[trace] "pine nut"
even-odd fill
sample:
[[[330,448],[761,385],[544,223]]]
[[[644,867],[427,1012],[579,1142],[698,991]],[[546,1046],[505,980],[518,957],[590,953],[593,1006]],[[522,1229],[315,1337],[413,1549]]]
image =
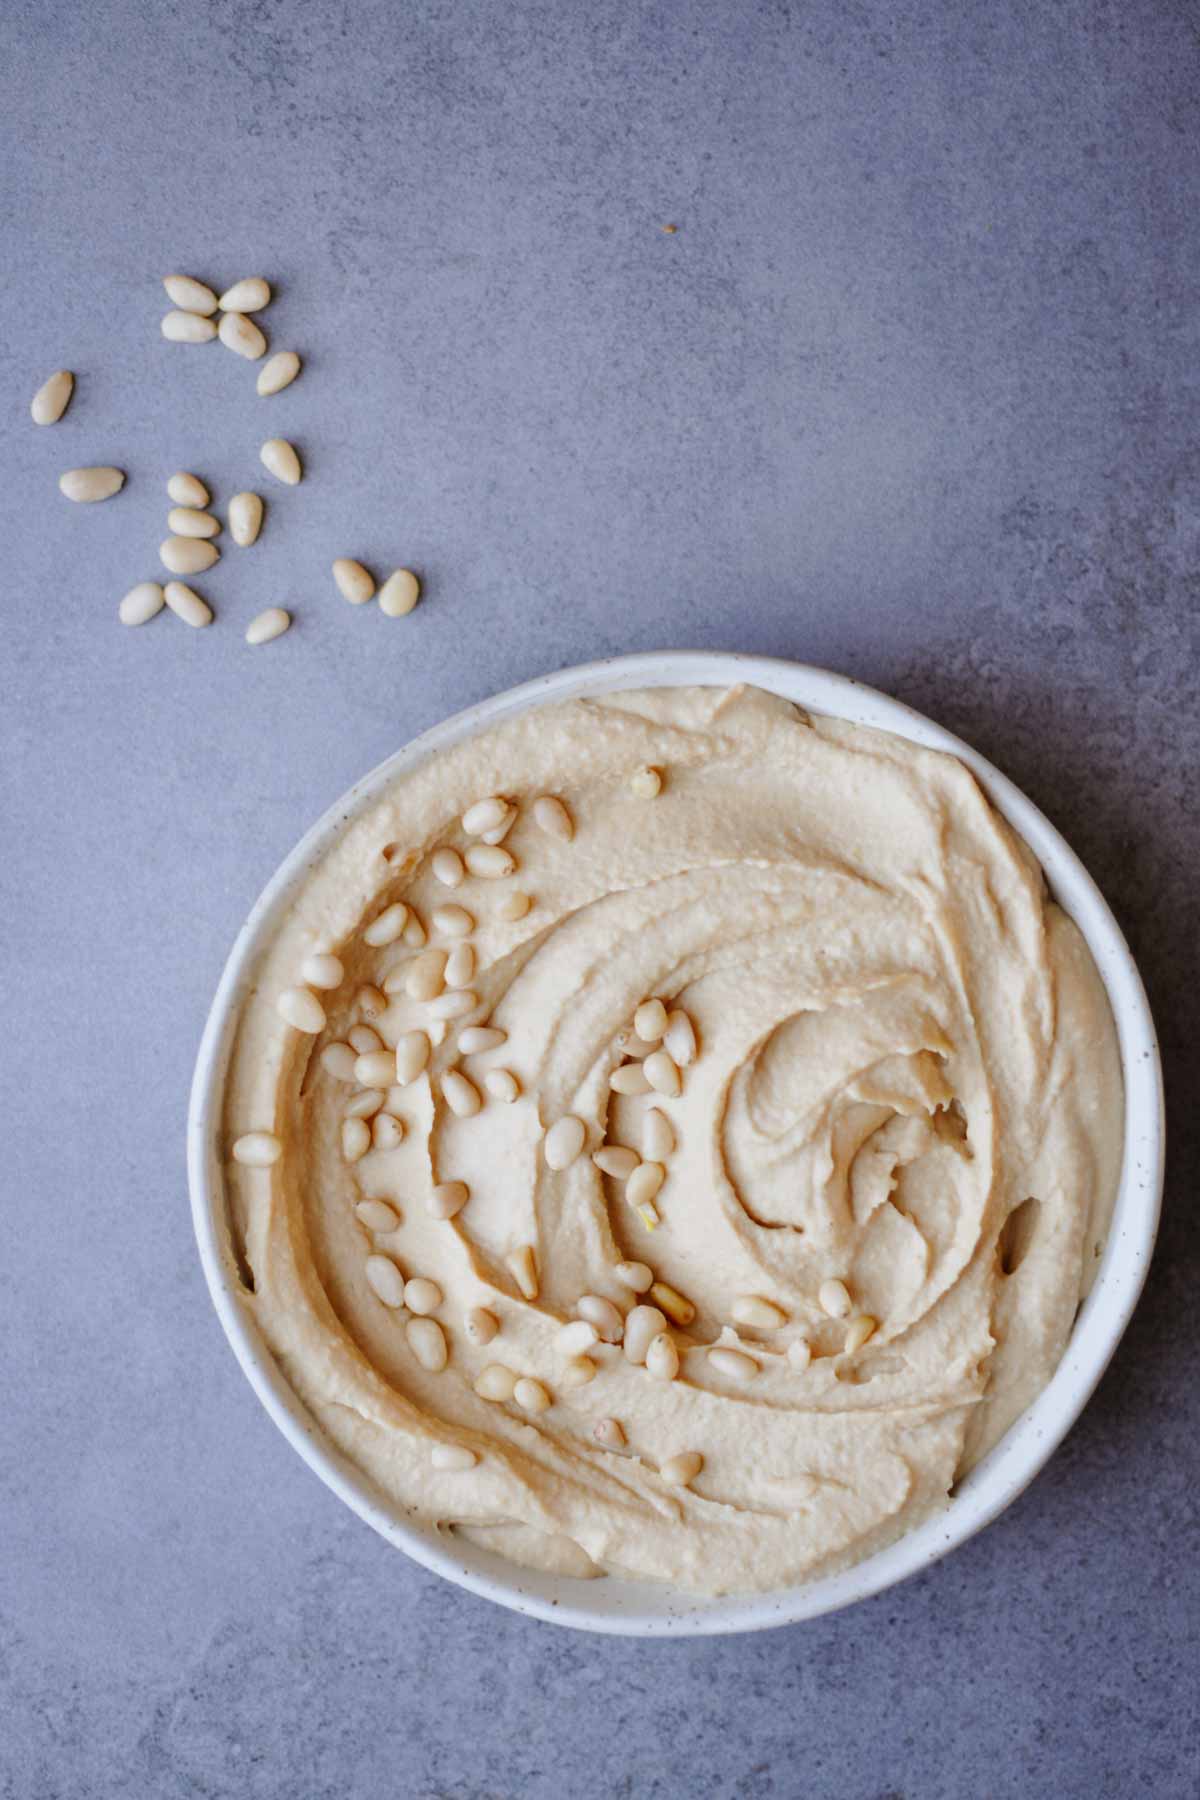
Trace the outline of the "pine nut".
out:
[[[475,1307],[467,1313],[464,1321],[466,1334],[470,1342],[478,1347],[484,1347],[494,1339],[499,1330],[499,1323],[494,1314],[484,1307]]]
[[[174,505],[202,509],[209,507],[211,499],[209,491],[203,482],[194,474],[184,471],[178,471],[167,480],[166,489],[169,498]]]
[[[638,1153],[626,1147],[615,1145],[605,1145],[593,1154],[592,1161],[602,1172],[617,1180],[624,1181],[630,1177],[639,1165]]]
[[[566,1355],[576,1355],[588,1350],[598,1342],[599,1334],[595,1325],[589,1320],[580,1318],[573,1320],[563,1325],[555,1335],[555,1349]]]
[[[586,1128],[583,1121],[572,1115],[565,1115],[550,1126],[545,1135],[543,1146],[545,1161],[550,1169],[558,1171],[564,1170],[573,1164],[582,1152],[586,1142]]]
[[[564,1391],[572,1391],[591,1382],[598,1372],[597,1364],[589,1357],[581,1354],[571,1357],[562,1368],[559,1378],[559,1386]]]
[[[641,1162],[627,1180],[625,1196],[630,1205],[637,1207],[654,1199],[662,1186],[665,1176],[665,1170],[662,1165],[651,1162]]]
[[[334,1042],[327,1045],[322,1051],[320,1057],[321,1066],[335,1079],[348,1084],[356,1081],[355,1071],[357,1056],[350,1045],[342,1042]]]
[[[661,772],[655,767],[647,765],[636,770],[630,781],[630,789],[636,797],[646,799],[656,797],[661,791],[663,783]]]
[[[808,1367],[812,1360],[812,1348],[810,1343],[802,1337],[792,1341],[788,1346],[787,1353],[788,1361],[795,1370],[802,1371]]]
[[[371,984],[366,984],[357,991],[355,1004],[366,1019],[379,1018],[388,1008],[387,998],[378,988]]]
[[[211,623],[213,616],[212,610],[199,594],[182,582],[169,580],[163,588],[164,599],[167,606],[173,613],[191,627],[202,628]]]
[[[704,1458],[699,1452],[682,1452],[668,1459],[660,1467],[660,1476],[667,1485],[687,1487],[701,1471],[704,1465]]]
[[[170,531],[178,536],[205,539],[216,537],[221,531],[220,521],[212,514],[201,509],[182,506],[170,508],[167,521]]]
[[[374,1199],[364,1199],[356,1204],[355,1211],[358,1218],[369,1231],[379,1234],[385,1234],[395,1231],[401,1223],[400,1216],[392,1206],[382,1200]]]
[[[118,616],[121,623],[128,626],[137,626],[147,622],[161,611],[165,603],[162,586],[158,583],[146,581],[136,584],[122,599],[118,608]]]
[[[371,1131],[366,1121],[358,1117],[343,1118],[341,1129],[341,1146],[344,1159],[351,1163],[357,1162],[371,1146]]]
[[[490,1364],[483,1369],[473,1385],[475,1393],[486,1400],[496,1402],[507,1402],[512,1400],[518,1378],[512,1370],[501,1364]]]
[[[192,575],[204,572],[219,560],[220,554],[219,548],[210,541],[173,535],[162,541],[159,552],[162,563],[174,575]]]
[[[453,848],[443,847],[434,851],[431,861],[432,871],[435,877],[441,884],[450,888],[456,888],[461,885],[465,877],[465,870],[462,858]]]
[[[506,1104],[514,1103],[520,1096],[520,1085],[515,1075],[509,1070],[502,1068],[492,1068],[484,1076],[484,1084],[489,1094],[494,1098]]]
[[[507,1266],[524,1298],[528,1300],[536,1299],[539,1292],[539,1279],[535,1252],[532,1245],[525,1244],[510,1252],[505,1259]]]
[[[774,1303],[760,1296],[743,1295],[736,1298],[731,1307],[731,1316],[736,1323],[760,1329],[777,1329],[787,1322],[787,1313]]]
[[[390,1258],[376,1254],[366,1257],[364,1271],[367,1282],[382,1303],[392,1309],[402,1308],[404,1301],[404,1281],[400,1270]]]
[[[431,1046],[427,1035],[420,1031],[411,1031],[401,1035],[397,1042],[395,1050],[395,1078],[398,1086],[405,1087],[421,1074],[428,1064]]]
[[[447,1038],[449,1028],[446,1020],[434,1019],[427,1024],[426,1030],[433,1048],[440,1048]]]
[[[497,908],[496,916],[504,922],[515,922],[526,916],[533,904],[531,896],[520,890],[515,890],[504,896]]]
[[[751,1357],[742,1352],[730,1348],[719,1347],[708,1350],[708,1362],[718,1373],[738,1383],[745,1383],[758,1374],[760,1365]]]
[[[348,1118],[372,1119],[384,1107],[386,1095],[379,1089],[365,1089],[357,1092],[346,1105],[343,1110],[343,1117]]]
[[[404,902],[395,902],[378,915],[363,931],[364,942],[373,947],[382,947],[392,944],[400,937],[408,916],[408,908]]]
[[[332,572],[335,583],[342,597],[352,604],[360,605],[369,601],[375,594],[376,586],[373,576],[360,562],[346,558],[339,558],[332,563]]]
[[[482,1098],[472,1082],[456,1070],[447,1070],[442,1077],[442,1096],[446,1104],[457,1117],[464,1118],[473,1116],[478,1113],[482,1105]]]
[[[620,1311],[612,1301],[603,1297],[589,1294],[581,1297],[575,1306],[578,1317],[594,1327],[600,1340],[608,1345],[621,1342],[625,1326],[625,1321]]]
[[[240,491],[231,498],[228,505],[228,521],[231,534],[236,545],[240,547],[249,547],[255,543],[260,533],[263,516],[264,505],[261,497],[253,491]]]
[[[444,975],[445,986],[452,989],[461,989],[466,988],[474,976],[476,964],[476,956],[474,948],[468,943],[457,943],[447,957]]]
[[[667,1097],[676,1097],[680,1094],[682,1085],[679,1068],[666,1051],[654,1051],[641,1065],[648,1083],[655,1091]]]
[[[650,1231],[656,1230],[661,1222],[660,1217],[653,1203],[647,1202],[640,1205],[634,1209],[638,1214],[645,1228]]]
[[[540,1414],[551,1406],[552,1400],[549,1392],[541,1382],[529,1377],[521,1377],[515,1384],[513,1398],[522,1409],[534,1414]]]
[[[610,1088],[615,1092],[625,1095],[640,1095],[650,1091],[650,1085],[641,1063],[631,1062],[616,1068],[610,1076]]]
[[[436,1373],[445,1369],[448,1359],[448,1350],[444,1333],[441,1327],[435,1320],[423,1316],[407,1320],[405,1334],[410,1348],[416,1359],[425,1370]]]
[[[452,1020],[464,1017],[477,1009],[479,1005],[478,995],[470,989],[463,990],[447,990],[427,1003],[430,1016],[435,1019]]]
[[[340,959],[331,953],[314,953],[305,959],[301,967],[301,975],[307,984],[318,989],[330,991],[337,989],[344,979],[344,968]]]
[[[404,1291],[404,1301],[410,1312],[418,1316],[432,1315],[443,1302],[443,1294],[441,1288],[430,1279],[415,1276],[406,1283]]]
[[[648,1107],[643,1118],[643,1155],[647,1161],[664,1163],[676,1147],[675,1132],[669,1120],[657,1107]]]
[[[852,1305],[849,1292],[844,1282],[837,1279],[823,1281],[818,1291],[818,1302],[822,1310],[830,1317],[837,1319],[845,1318],[850,1314]]]
[[[106,500],[119,492],[124,484],[125,477],[122,471],[112,466],[93,466],[67,470],[60,476],[58,485],[62,494],[76,503],[94,503]]]
[[[620,1033],[616,1041],[628,1060],[643,1060],[658,1047],[655,1043],[644,1040],[634,1032]]]
[[[218,304],[221,311],[239,313],[253,313],[265,308],[271,301],[271,288],[263,277],[241,278],[221,295]]]
[[[667,1009],[659,998],[650,998],[640,1004],[636,1010],[634,1020],[634,1028],[639,1038],[648,1043],[657,1043],[662,1037],[667,1025]]]
[[[395,1062],[394,1053],[384,1050],[380,1050],[357,1055],[355,1066],[355,1079],[361,1086],[384,1089],[392,1085],[395,1073]]]
[[[282,1145],[278,1137],[268,1132],[251,1132],[237,1139],[232,1146],[233,1157],[240,1164],[253,1167],[268,1167],[278,1161],[282,1153]]]
[[[877,1330],[877,1320],[871,1316],[866,1314],[854,1317],[848,1325],[843,1349],[845,1353],[852,1354],[863,1348]]]
[[[653,1274],[649,1266],[639,1261],[622,1261],[614,1266],[613,1272],[616,1279],[636,1293],[646,1292],[652,1284]],[[628,1341],[629,1320],[627,1316],[625,1336]]]
[[[411,910],[409,919],[402,935],[402,941],[408,948],[419,949],[427,943],[427,936],[423,925],[415,910]]]
[[[470,836],[481,836],[484,832],[495,828],[501,824],[510,810],[511,802],[501,796],[493,796],[473,803],[462,816],[462,829]]]
[[[248,360],[259,360],[267,351],[267,340],[259,326],[250,317],[235,311],[226,311],[221,316],[218,329],[218,337],[223,345]]]
[[[475,1467],[479,1459],[475,1451],[463,1445],[439,1444],[432,1447],[431,1462],[433,1467],[441,1471],[456,1472],[465,1472]]]
[[[59,421],[67,409],[73,395],[74,383],[73,373],[67,370],[59,370],[46,380],[38,390],[31,403],[31,417],[36,424],[49,425]]]
[[[500,1046],[507,1040],[507,1033],[495,1027],[474,1025],[461,1029],[458,1038],[458,1047],[464,1055],[482,1054]]]
[[[442,905],[434,908],[431,917],[433,928],[439,935],[455,938],[469,936],[475,927],[475,921],[472,915],[459,905]]]
[[[283,438],[273,438],[264,443],[260,451],[260,459],[264,467],[279,480],[289,485],[296,485],[302,480],[302,470],[299,457],[294,447]]]
[[[687,1067],[694,1061],[697,1054],[696,1034],[691,1019],[684,1011],[676,1009],[668,1015],[663,1036],[664,1048],[679,1068]]]
[[[644,1364],[650,1343],[666,1330],[668,1322],[663,1312],[651,1305],[640,1304],[633,1307],[625,1319],[624,1330],[624,1355],[629,1362],[636,1365]]]
[[[619,1422],[615,1418],[607,1417],[596,1421],[592,1428],[592,1437],[602,1448],[613,1451],[618,1451],[624,1448],[626,1444],[625,1434]]]
[[[689,1325],[695,1318],[696,1308],[688,1299],[667,1283],[655,1281],[649,1291],[651,1297],[674,1324],[683,1327]]]
[[[564,842],[571,842],[574,834],[574,824],[571,816],[563,802],[555,796],[543,795],[534,800],[532,810],[534,821],[543,832]]]
[[[248,627],[245,634],[245,641],[252,646],[258,646],[272,641],[285,633],[291,627],[291,616],[286,610],[278,607],[270,607],[257,614]]]
[[[163,286],[172,305],[182,310],[204,316],[214,313],[218,307],[218,296],[207,284],[186,275],[173,274],[163,278]]]
[[[433,1217],[444,1221],[452,1219],[461,1211],[469,1198],[469,1190],[466,1184],[460,1181],[448,1181],[435,1186],[430,1195],[428,1203],[428,1210]]]
[[[212,319],[184,310],[171,310],[163,316],[160,327],[163,337],[168,341],[187,344],[199,344],[213,341],[218,334],[216,325]]]
[[[279,996],[276,1003],[277,1010],[287,1023],[307,1034],[314,1035],[323,1030],[326,1022],[325,1010],[318,998],[305,988],[295,987],[284,990]]]
[[[256,392],[261,397],[268,397],[281,391],[297,378],[301,368],[301,358],[293,351],[281,351],[272,355],[259,371],[256,381]]]
[[[402,972],[405,990],[409,996],[419,1001],[432,1000],[442,989],[447,958],[446,952],[437,948],[429,948],[422,952]]]
[[[411,570],[401,568],[393,572],[384,582],[379,592],[379,607],[381,612],[392,618],[406,616],[414,610],[420,597],[420,584],[418,578]]]
[[[464,858],[466,868],[471,875],[481,879],[502,879],[514,873],[518,864],[512,853],[502,847],[480,843],[467,847]]]
[[[648,1373],[657,1380],[670,1381],[678,1376],[680,1365],[678,1349],[672,1337],[666,1332],[662,1332],[651,1341],[646,1352],[645,1365]]]

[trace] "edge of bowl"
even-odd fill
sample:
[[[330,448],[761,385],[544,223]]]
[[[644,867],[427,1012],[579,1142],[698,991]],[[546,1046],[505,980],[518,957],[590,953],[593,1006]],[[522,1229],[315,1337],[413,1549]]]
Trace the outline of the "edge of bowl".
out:
[[[193,1225],[210,1297],[239,1364],[271,1418],[315,1473],[369,1525],[420,1564],[483,1597],[531,1617],[606,1634],[673,1637],[759,1630],[809,1619],[869,1597],[929,1566],[994,1520],[1038,1474],[1083,1410],[1115,1352],[1144,1284],[1157,1231],[1163,1179],[1165,1128],[1161,1065],[1147,997],[1124,936],[1092,878],[1056,828],[1011,781],[971,747],[914,709],[850,678],[810,665],[737,653],[666,651],[611,658],[546,674],[460,711],[387,757],[319,817],[265,885],[231,949],[204,1028],[190,1095],[187,1154]],[[264,937],[304,877],[349,819],[405,768],[517,712],[557,700],[651,686],[722,685],[739,681],[763,687],[812,710],[887,731],[954,755],[971,769],[991,800],[1037,854],[1052,889],[1084,933],[1109,995],[1119,1039],[1125,1087],[1125,1148],[1120,1182],[1100,1267],[1052,1380],[935,1516],[864,1561],[817,1580],[763,1593],[704,1597],[612,1577],[599,1581],[549,1576],[410,1522],[330,1442],[287,1383],[255,1325],[232,1240],[218,1150],[223,1090],[237,1012]]]

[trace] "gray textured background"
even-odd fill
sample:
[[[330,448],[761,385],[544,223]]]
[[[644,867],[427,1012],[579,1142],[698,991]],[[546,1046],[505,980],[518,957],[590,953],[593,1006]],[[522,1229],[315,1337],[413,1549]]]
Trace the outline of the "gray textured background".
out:
[[[997,0],[986,6],[521,0],[503,5],[10,0],[0,24],[3,590],[0,702],[4,1419],[0,1479],[0,1791],[9,1796],[489,1797],[630,1796],[1194,1796],[1200,1788],[1196,1134],[1200,180],[1198,15],[1180,0]],[[1104,1386],[1053,1465],[999,1524],[928,1575],[839,1617],[755,1638],[656,1646],[587,1639],[521,1620],[440,1584],[374,1538],[301,1467],[241,1379],[207,1303],[191,1239],[182,1162],[185,1094],[202,1019],[229,943],[257,890],[305,826],[362,770],[446,712],[537,672],[607,652],[667,645],[737,647],[831,664],[931,711],[997,760],[1067,832],[1117,908],[1152,987],[1177,1108],[1165,1228],[1146,1299]],[[219,504],[255,478],[268,420],[304,450],[306,484],[273,494],[265,537],[202,581],[219,622],[197,634],[168,617],[129,633],[113,617],[125,587],[155,573],[167,473],[182,465],[210,478]],[[176,266],[224,283],[259,270],[279,284],[268,332],[306,355],[304,378],[272,403],[255,399],[250,368],[222,350],[164,344],[158,276]],[[425,570],[427,603],[401,623],[341,603],[326,573],[336,553]],[[103,508],[71,507],[55,493],[61,467],[113,458],[130,471],[125,493]],[[28,424],[32,388],[62,362],[80,372],[74,409],[53,432]],[[297,614],[290,637],[252,653],[240,635],[253,610],[279,600]]]

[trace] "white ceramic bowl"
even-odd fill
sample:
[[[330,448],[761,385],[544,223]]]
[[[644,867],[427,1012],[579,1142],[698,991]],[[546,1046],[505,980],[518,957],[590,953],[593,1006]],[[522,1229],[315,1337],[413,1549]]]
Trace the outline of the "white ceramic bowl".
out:
[[[1164,1134],[1161,1071],[1152,1020],[1138,972],[1116,922],[1090,876],[1056,830],[1018,789],[970,747],[906,706],[834,673],[783,661],[718,653],[674,652],[630,656],[560,671],[484,701],[422,735],[370,773],[316,823],[268,883],[234,944],[207,1022],[192,1088],[187,1156],[195,1230],[213,1303],[244,1371],[275,1423],[326,1484],[391,1543],[447,1579],[520,1612],[562,1624],[615,1634],[673,1636],[754,1630],[807,1619],[865,1598],[923,1569],[993,1520],[1037,1474],[1081,1412],[1115,1350],[1142,1288],[1154,1242],[1161,1198]],[[766,1594],[700,1598],[655,1585],[604,1579],[589,1582],[529,1572],[448,1534],[440,1536],[407,1522],[329,1442],[288,1385],[255,1327],[232,1248],[221,1160],[222,1095],[236,1018],[257,959],[310,870],[340,834],[348,817],[371,804],[393,778],[447,746],[518,712],[548,702],[642,687],[731,684],[739,680],[778,693],[811,710],[884,730],[960,757],[1039,858],[1053,892],[1086,937],[1110,998],[1119,1036],[1125,1083],[1125,1151],[1120,1185],[1100,1270],[1054,1377],[1023,1416],[961,1484],[944,1510],[887,1548],[844,1572]]]

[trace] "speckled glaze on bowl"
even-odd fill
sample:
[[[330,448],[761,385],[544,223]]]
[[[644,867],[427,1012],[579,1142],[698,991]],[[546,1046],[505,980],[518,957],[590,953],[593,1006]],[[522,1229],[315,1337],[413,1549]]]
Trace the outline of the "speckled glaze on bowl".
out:
[[[245,1374],[280,1430],[327,1485],[393,1545],[451,1581],[521,1613],[573,1627],[615,1634],[664,1637],[757,1630],[808,1619],[872,1595],[933,1563],[997,1517],[1039,1472],[1079,1415],[1102,1375],[1132,1314],[1149,1266],[1160,1210],[1165,1136],[1161,1071],[1153,1024],[1139,975],[1119,928],[1095,884],[1058,832],[1020,791],[979,754],[922,715],[849,679],[811,666],[733,654],[665,651],[619,658],[559,671],[484,701],[427,732],[368,774],[314,825],[266,886],[235,942],[205,1027],[192,1089],[188,1130],[188,1165],[195,1232],[213,1303]],[[1107,989],[1118,1030],[1125,1085],[1125,1147],[1121,1178],[1101,1267],[1056,1372],[1038,1398],[956,1490],[944,1510],[887,1548],[839,1574],[763,1594],[700,1598],[667,1587],[608,1578],[589,1582],[528,1571],[450,1535],[413,1525],[338,1453],[289,1387],[255,1326],[232,1243],[222,1168],[222,1100],[237,1014],[257,961],[297,890],[351,818],[370,805],[394,778],[446,747],[528,708],[555,701],[652,686],[725,685],[751,683],[815,711],[886,731],[959,757],[1039,858],[1053,893],[1083,932]]]

